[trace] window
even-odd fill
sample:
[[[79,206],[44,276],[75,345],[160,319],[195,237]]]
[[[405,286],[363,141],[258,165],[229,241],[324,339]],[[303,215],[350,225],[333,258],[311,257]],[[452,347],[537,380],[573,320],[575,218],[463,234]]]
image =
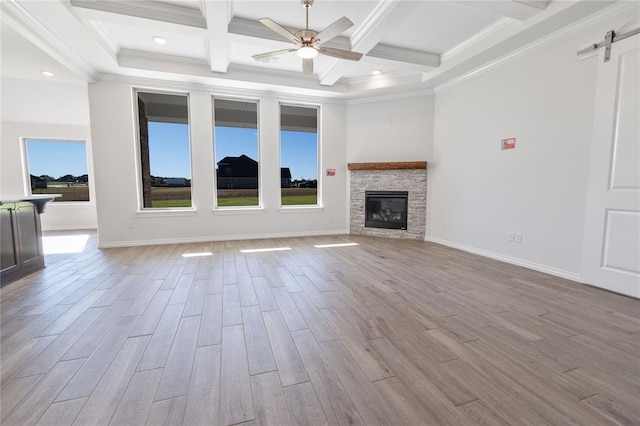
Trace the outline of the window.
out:
[[[318,179],[318,108],[297,106],[281,105],[280,112],[280,147],[281,205],[318,205],[317,193]]]
[[[216,180],[216,206],[221,207],[259,206],[259,154],[257,102],[223,99],[213,99],[214,121],[214,141]]]
[[[168,208],[191,207],[191,171],[188,102],[188,96],[172,94],[137,92],[138,114],[140,166],[141,174],[142,204],[143,208]]]
[[[30,191],[32,195],[43,194],[60,194],[61,196],[54,199],[55,202],[86,202],[90,201],[86,146],[85,141],[27,139],[25,143],[26,147],[27,164],[30,181]]]

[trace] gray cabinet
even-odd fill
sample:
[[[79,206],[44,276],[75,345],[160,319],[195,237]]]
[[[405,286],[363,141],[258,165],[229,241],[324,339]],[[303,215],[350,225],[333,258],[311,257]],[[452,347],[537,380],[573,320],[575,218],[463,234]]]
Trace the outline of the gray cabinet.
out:
[[[0,286],[15,280],[40,269],[44,268],[44,255],[42,245],[42,237],[40,219],[40,215],[47,200],[38,199],[37,201],[15,201],[1,202],[0,207]]]

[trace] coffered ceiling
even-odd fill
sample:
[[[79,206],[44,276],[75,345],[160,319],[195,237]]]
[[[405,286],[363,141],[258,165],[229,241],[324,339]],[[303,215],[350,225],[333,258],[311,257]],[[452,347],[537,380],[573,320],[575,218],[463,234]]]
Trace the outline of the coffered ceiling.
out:
[[[54,72],[52,79],[93,81],[114,76],[142,77],[229,87],[279,91],[333,97],[355,97],[378,93],[429,89],[478,69],[579,20],[597,14],[617,1],[571,0],[438,0],[422,1],[400,0],[316,0],[309,12],[309,28],[319,31],[344,15],[355,25],[322,46],[351,50],[365,55],[357,62],[320,55],[315,58],[313,75],[302,74],[302,59],[294,53],[258,61],[251,58],[256,54],[293,47],[292,43],[260,23],[258,19],[268,17],[294,32],[305,27],[305,12],[300,0],[179,0],[150,1],[94,0],[2,0],[2,76],[39,79],[44,69]],[[160,36],[167,44],[157,44],[153,39]]]

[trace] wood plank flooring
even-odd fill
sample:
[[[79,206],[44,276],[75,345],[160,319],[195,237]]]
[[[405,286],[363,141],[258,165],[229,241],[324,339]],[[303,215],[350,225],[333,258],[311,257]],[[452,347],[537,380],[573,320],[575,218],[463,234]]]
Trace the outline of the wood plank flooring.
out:
[[[47,269],[1,288],[1,425],[140,425],[144,424],[227,425],[240,424],[293,425],[563,425],[640,425],[640,301],[430,243],[354,236],[345,236],[222,242],[97,250],[92,234],[84,252],[46,255]],[[320,248],[313,245],[357,243],[358,245]],[[187,257],[182,254],[206,252],[212,255]],[[270,248],[289,248],[281,251],[247,251]]]

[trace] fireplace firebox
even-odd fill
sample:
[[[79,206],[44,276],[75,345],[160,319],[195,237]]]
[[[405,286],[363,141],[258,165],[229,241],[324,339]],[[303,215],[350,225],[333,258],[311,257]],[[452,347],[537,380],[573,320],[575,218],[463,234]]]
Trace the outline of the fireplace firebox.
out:
[[[365,227],[407,230],[407,217],[408,195],[408,191],[365,191]]]

